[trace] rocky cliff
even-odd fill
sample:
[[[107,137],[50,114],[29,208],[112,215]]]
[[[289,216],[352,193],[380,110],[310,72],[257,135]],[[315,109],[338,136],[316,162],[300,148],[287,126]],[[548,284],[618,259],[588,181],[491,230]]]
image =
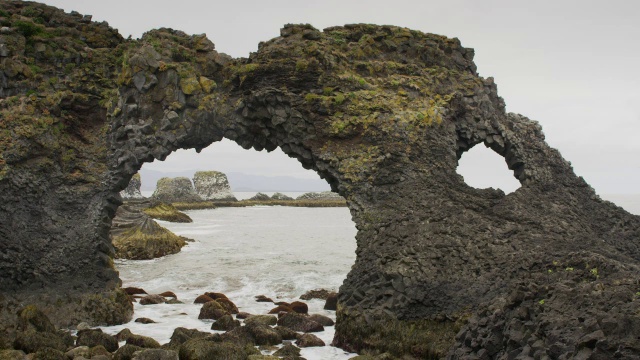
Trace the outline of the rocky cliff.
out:
[[[224,173],[216,171],[199,171],[194,174],[193,181],[196,193],[204,200],[238,201],[237,200],[231,191],[227,177]]]
[[[165,177],[158,180],[155,191],[152,196],[152,199],[167,203],[180,202],[193,202],[202,201],[202,198],[197,194],[191,181],[191,180],[185,177],[181,177],[171,178]]]
[[[128,200],[134,199],[135,200],[143,199],[144,198],[141,193],[141,178],[139,173],[136,173],[131,179],[128,185],[124,190],[120,192],[120,195],[123,199]]]
[[[639,358],[640,306],[637,281],[640,270],[640,218],[600,199],[554,148],[547,146],[540,124],[521,115],[508,114],[493,79],[477,76],[473,50],[463,47],[458,40],[398,27],[356,24],[318,30],[309,25],[286,25],[278,37],[262,43],[248,59],[233,59],[217,52],[209,38],[169,29],[151,30],[139,40],[123,40],[115,30],[77,14],[68,14],[40,4],[2,0],[3,56],[0,60],[0,197],[0,278],[1,324],[14,322],[16,304],[32,302],[51,304],[46,310],[57,324],[88,320],[95,323],[121,321],[131,314],[119,311],[118,276],[112,266],[113,248],[108,239],[110,223],[120,202],[118,195],[145,161],[162,160],[177,148],[201,149],[225,137],[245,148],[271,151],[278,147],[326,180],[346,200],[358,229],[356,261],[340,289],[335,344],[349,350],[391,353],[395,357],[504,358]],[[523,186],[511,194],[470,188],[455,171],[461,154],[480,143],[500,154]]]

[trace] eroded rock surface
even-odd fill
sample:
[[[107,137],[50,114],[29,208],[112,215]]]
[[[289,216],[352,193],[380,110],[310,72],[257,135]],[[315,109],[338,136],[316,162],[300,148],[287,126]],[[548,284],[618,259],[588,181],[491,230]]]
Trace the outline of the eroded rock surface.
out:
[[[318,30],[308,25],[286,25],[278,37],[265,42],[247,59],[233,59],[217,52],[210,39],[169,29],[150,30],[139,40],[126,41],[114,30],[41,4],[2,2],[10,32],[0,34],[10,56],[1,58],[0,196],[0,287],[3,292],[2,325],[15,320],[15,304],[29,302],[55,303],[53,297],[87,299],[95,293],[114,294],[120,282],[110,263],[114,253],[108,238],[110,223],[120,202],[118,196],[145,161],[162,160],[179,148],[201,149],[225,137],[246,148],[271,151],[278,147],[326,180],[346,200],[357,228],[357,259],[339,292],[335,345],[354,351],[388,352],[395,356],[469,358],[636,358],[640,357],[638,279],[640,268],[640,218],[600,198],[557,152],[546,144],[539,124],[518,114],[507,114],[493,79],[478,77],[471,49],[462,47],[458,40],[397,27],[355,24]],[[522,187],[511,194],[470,188],[455,171],[462,152],[482,143],[502,155]],[[51,316],[56,324],[85,317],[99,323],[118,302],[104,294],[100,314],[76,301],[61,302],[64,315]],[[38,97],[27,91],[38,88]]]
[[[199,171],[194,174],[193,181],[196,193],[204,200],[237,201],[231,190],[227,177],[224,173],[216,171]]]

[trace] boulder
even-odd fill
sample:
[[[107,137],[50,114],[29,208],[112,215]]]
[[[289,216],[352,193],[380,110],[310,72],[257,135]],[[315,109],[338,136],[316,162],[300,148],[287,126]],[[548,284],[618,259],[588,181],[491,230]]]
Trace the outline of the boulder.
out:
[[[118,342],[125,341],[129,338],[129,336],[133,335],[131,331],[127,328],[125,328],[116,334],[115,337],[118,341]]]
[[[272,309],[267,313],[272,314],[278,314],[282,312],[294,312],[294,310],[290,307],[286,305],[278,305],[278,306]]]
[[[208,296],[213,299],[216,300],[223,298],[224,299],[228,299],[228,298],[225,294],[221,293],[213,292],[205,292],[204,296],[205,295]]]
[[[146,296],[147,292],[146,291],[140,288],[132,287],[127,287],[122,289],[127,293],[125,294],[132,295],[145,294]]]
[[[145,336],[132,334],[127,338],[126,343],[127,344],[137,346],[143,348],[160,348],[161,346],[155,339]]]
[[[177,327],[174,331],[170,339],[170,341],[167,345],[168,348],[173,349],[177,349],[184,343],[189,340],[194,339],[204,338],[211,335],[211,333],[201,331],[194,329],[188,329],[181,327]]]
[[[308,319],[308,317],[304,315],[291,312],[293,313],[288,313],[279,318],[277,324],[281,326],[287,327],[293,330],[301,332],[315,332],[324,331],[324,327],[320,324],[314,321]]]
[[[214,300],[221,305],[224,309],[226,311],[231,314],[237,314],[239,311],[236,305],[230,300],[226,298],[219,298]]]
[[[70,350],[65,353],[65,356],[70,359],[73,359],[77,357],[83,357],[88,359],[91,358],[91,352],[89,347],[87,346],[79,346]],[[3,358],[1,357],[0,357],[1,360]]]
[[[337,310],[337,306],[338,294],[334,292],[332,293],[331,293],[327,296],[326,301],[324,307],[325,310],[333,310],[333,311]]]
[[[102,345],[107,351],[112,352],[116,351],[118,348],[118,340],[114,336],[106,334],[100,329],[90,329],[78,331],[77,335],[76,346],[85,346],[92,347]]]
[[[26,355],[24,351],[18,350],[0,350],[0,360],[24,360]]]
[[[304,334],[295,342],[299,347],[303,348],[308,347],[318,347],[325,346],[325,345],[324,341],[319,338],[315,335],[311,334]]]
[[[278,350],[273,354],[274,356],[285,357],[296,357],[300,356],[300,349],[297,347],[289,343],[290,344],[285,344],[282,348]]]
[[[316,322],[324,326],[332,326],[336,323],[330,318],[326,316],[318,314],[313,314],[309,316],[308,315],[308,319]]]
[[[212,330],[225,331],[233,330],[234,329],[241,326],[240,321],[236,320],[230,315],[224,315],[216,320],[212,325],[211,328]]]
[[[263,345],[276,345],[282,343],[282,336],[273,328],[269,326],[260,324],[250,324],[234,329],[222,335],[222,339],[225,341],[231,341],[240,344]]]
[[[151,294],[153,295],[148,295],[140,299],[139,303],[142,305],[147,305],[162,304],[166,302],[166,300],[163,296],[156,294]]]
[[[67,339],[55,333],[49,332],[37,332],[32,329],[27,330],[27,331],[19,333],[16,337],[13,346],[16,350],[22,350],[26,353],[32,353],[47,348],[55,349],[59,351],[66,351],[68,347],[73,345],[73,339],[71,338]]]
[[[252,316],[252,314],[245,312],[239,312],[236,316],[237,319],[245,319],[251,316]]]
[[[224,173],[216,171],[199,171],[194,174],[193,181],[196,194],[204,200],[223,201],[237,201],[231,190],[227,177]]]
[[[191,180],[185,177],[181,177],[171,178],[165,177],[158,180],[155,190],[152,196],[153,199],[166,203],[181,202],[197,202],[202,201],[202,198],[196,193]]]
[[[64,352],[57,349],[49,348],[44,348],[37,351],[29,360],[68,360]]]
[[[295,301],[291,303],[290,302],[289,306],[291,309],[297,313],[306,314],[308,313],[308,305],[305,303],[299,301]]]
[[[143,349],[137,351],[133,353],[132,360],[178,360],[179,358],[177,352],[172,350],[158,349]]]
[[[245,360],[250,354],[259,354],[258,350],[252,347],[248,347],[229,342],[215,342],[204,339],[192,339],[184,343],[179,350],[179,356],[180,360],[201,360],[206,359]]]
[[[145,324],[150,324],[155,323],[157,322],[153,320],[145,317],[143,317],[135,319],[135,322]]]
[[[18,330],[26,331],[27,330],[32,329],[38,332],[46,332],[55,333],[56,329],[47,316],[34,305],[29,305],[18,311]]]
[[[203,304],[201,308],[200,313],[197,319],[212,319],[216,320],[220,318],[225,315],[229,314],[222,305],[221,305],[215,300]]]
[[[123,200],[139,199],[143,199],[145,197],[141,193],[141,178],[139,173],[134,174],[126,188],[120,192],[120,196],[121,196]]]
[[[273,302],[273,300],[271,298],[267,297],[264,295],[257,295],[256,297],[255,295],[256,302]]]
[[[303,300],[319,299],[326,300],[332,292],[328,290],[324,289],[313,289],[315,290],[310,290],[308,291],[304,294],[300,296],[300,299]]]
[[[165,292],[158,294],[161,296],[165,298],[170,297],[176,299],[177,299],[177,295],[173,292],[169,291],[165,291]]]
[[[141,347],[129,344],[125,344],[116,351],[113,355],[113,360],[131,360],[135,352],[142,350],[144,349]]]
[[[269,326],[278,324],[277,323],[278,318],[272,315],[253,315],[245,319],[244,323],[247,325],[252,324],[256,324],[269,325]]]
[[[213,301],[214,299],[206,295],[199,295],[194,301],[195,304],[203,304],[207,302]]]
[[[280,334],[283,340],[295,340],[301,335],[297,332],[287,327],[279,326],[277,326],[273,328],[276,331]]]

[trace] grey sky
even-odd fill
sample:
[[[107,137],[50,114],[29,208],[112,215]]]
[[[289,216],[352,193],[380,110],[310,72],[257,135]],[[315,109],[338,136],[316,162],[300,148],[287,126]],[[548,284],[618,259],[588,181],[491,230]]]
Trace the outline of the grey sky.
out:
[[[582,176],[600,193],[640,193],[640,143],[637,139],[640,129],[640,2],[627,0],[607,1],[479,1],[475,0],[437,1],[346,1],[212,1],[122,0],[100,1],[46,0],[47,4],[92,15],[94,20],[107,21],[125,36],[139,37],[143,32],[158,27],[169,27],[196,34],[205,33],[216,45],[217,50],[238,57],[256,50],[258,43],[279,35],[279,29],[286,23],[309,23],[320,29],[330,26],[359,22],[396,25],[459,38],[464,46],[476,49],[475,61],[481,76],[495,78],[501,96],[505,99],[508,111],[521,113],[541,123],[550,145],[560,150],[564,157],[572,163],[577,174]],[[189,152],[171,155],[167,167],[192,168],[207,161],[206,167],[215,167],[223,171],[240,171],[257,174],[289,174],[302,177],[314,177],[280,152],[269,154],[246,151],[229,142],[216,144],[205,150],[206,158],[193,158]],[[487,172],[483,159],[472,162],[479,172]],[[216,163],[208,163],[211,158],[218,159]],[[157,169],[157,162],[147,165]]]

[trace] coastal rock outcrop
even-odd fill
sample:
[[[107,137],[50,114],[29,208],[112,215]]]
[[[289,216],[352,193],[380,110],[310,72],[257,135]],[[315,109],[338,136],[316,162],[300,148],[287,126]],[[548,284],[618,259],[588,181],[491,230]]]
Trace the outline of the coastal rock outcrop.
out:
[[[136,173],[131,179],[128,186],[124,190],[120,192],[121,197],[125,200],[129,200],[131,199],[136,200],[143,199],[144,197],[141,192],[141,177],[139,173]]]
[[[157,181],[156,188],[151,198],[165,203],[182,202],[195,202],[202,201],[202,199],[196,192],[190,179],[186,177],[178,177],[174,178],[164,177]]]
[[[106,24],[33,2],[2,1],[2,45],[0,65],[0,241],[0,338],[14,339],[17,307],[29,302],[42,303],[54,325],[127,322],[130,308],[112,261],[115,252],[109,237],[110,224],[121,202],[119,195],[145,161],[162,160],[180,147],[200,150],[226,137],[247,149],[272,151],[277,148],[317,173],[346,201],[357,228],[357,258],[338,294],[334,345],[354,351],[420,358],[608,358],[635,359],[640,358],[638,280],[640,269],[640,218],[600,198],[557,151],[547,145],[540,124],[521,115],[508,113],[493,78],[480,78],[473,62],[474,50],[462,46],[459,40],[399,27],[355,24],[319,30],[310,25],[285,25],[278,37],[262,43],[248,58],[234,59],[218,52],[207,37],[164,28],[147,32],[138,40],[126,40]],[[468,187],[456,170],[461,154],[481,144],[501,155],[522,186],[512,193]],[[186,344],[180,349],[180,357],[194,358],[199,350]],[[203,340],[192,340],[207,348],[218,344]]]
[[[194,174],[193,181],[196,194],[200,196],[204,200],[231,201],[237,201],[231,190],[227,177],[224,173],[216,171],[199,171]]]
[[[338,194],[334,192],[330,191],[326,191],[322,192],[309,192],[301,195],[296,198],[296,200],[342,200],[343,198]]]
[[[118,208],[110,234],[116,252],[114,257],[135,260],[151,259],[179,252],[188,239],[177,235],[155,222],[143,209],[147,207],[151,202],[147,201],[135,202],[131,201]]]

